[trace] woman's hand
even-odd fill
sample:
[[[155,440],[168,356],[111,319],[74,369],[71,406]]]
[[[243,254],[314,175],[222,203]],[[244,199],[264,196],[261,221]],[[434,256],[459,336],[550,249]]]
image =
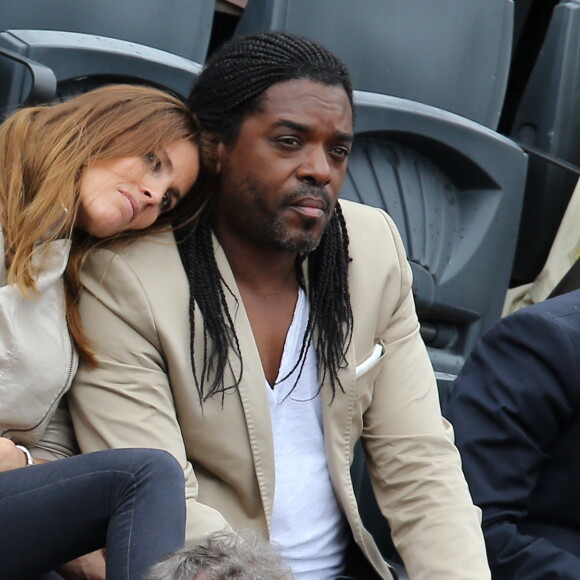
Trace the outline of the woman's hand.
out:
[[[11,440],[4,437],[0,437],[0,472],[3,472],[27,466],[27,458],[23,451],[17,448],[15,443]]]

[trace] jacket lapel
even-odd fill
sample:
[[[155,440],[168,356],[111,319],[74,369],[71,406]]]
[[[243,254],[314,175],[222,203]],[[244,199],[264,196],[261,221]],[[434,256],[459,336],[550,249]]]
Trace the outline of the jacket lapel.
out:
[[[214,236],[213,241],[217,264],[226,286],[225,293],[227,305],[232,318],[239,345],[243,365],[242,376],[238,391],[244,413],[256,476],[269,528],[271,524],[275,477],[273,438],[269,405],[266,390],[266,381],[259,354],[248,317],[234,277],[224,252]],[[230,352],[229,361],[234,376],[239,376],[240,362],[234,354]]]
[[[346,366],[338,371],[338,378],[344,392],[337,386],[334,398],[329,378],[325,378],[321,386],[321,401],[323,417],[323,424],[329,471],[337,492],[336,482],[341,481],[345,470],[345,461],[348,466],[351,461],[351,451],[352,421],[355,406],[356,386],[356,361],[353,340],[346,353]],[[308,269],[308,259],[302,265],[302,272],[307,290],[309,286]],[[315,345],[318,338],[318,333],[315,328],[313,339]]]
[[[350,466],[351,458],[351,450],[356,442],[350,442],[354,435],[352,427],[356,393],[355,360],[354,346],[352,342],[346,354],[347,366],[339,370],[338,377],[343,390],[336,386],[336,392],[333,398],[331,383],[327,377],[323,382],[321,389],[321,399],[325,442],[329,469],[332,480],[336,482],[338,478],[342,479],[346,467]]]

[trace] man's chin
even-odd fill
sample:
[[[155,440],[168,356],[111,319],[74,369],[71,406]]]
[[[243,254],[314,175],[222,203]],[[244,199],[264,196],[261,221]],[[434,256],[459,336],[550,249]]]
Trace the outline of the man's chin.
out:
[[[328,223],[328,219],[311,219],[307,220],[301,219],[298,223],[294,220],[282,221],[276,221],[271,230],[271,239],[275,240],[276,244],[279,248],[293,253],[306,254],[315,250],[318,246],[326,228]]]
[[[288,237],[281,241],[280,245],[284,250],[300,254],[308,254],[317,248],[320,242],[321,236],[319,235],[309,235],[311,234],[299,237]]]

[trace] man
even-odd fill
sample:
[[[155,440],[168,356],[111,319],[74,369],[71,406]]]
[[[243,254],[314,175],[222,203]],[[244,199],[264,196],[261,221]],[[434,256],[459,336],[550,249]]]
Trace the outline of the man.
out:
[[[357,571],[358,578],[395,578],[361,521],[350,475],[354,446],[362,436],[379,505],[391,524],[395,543],[412,579],[480,579],[489,577],[477,509],[472,504],[447,424],[442,423],[433,373],[420,335],[411,292],[410,271],[396,227],[383,211],[337,200],[353,139],[351,83],[344,65],[326,49],[304,38],[275,32],[235,40],[211,58],[189,98],[211,148],[215,177],[206,212],[194,229],[179,232],[178,246],[170,232],[144,243],[135,243],[119,253],[96,253],[88,266],[81,309],[89,337],[93,340],[100,363],[96,370],[81,369],[70,401],[81,449],[141,446],[167,448],[185,466],[189,542],[200,542],[213,532],[224,528],[253,529],[282,546],[282,554],[299,579],[332,579],[348,571],[347,551],[362,552],[375,571]]]
[[[560,580],[580,580],[580,503],[577,490],[580,484],[580,463],[577,458],[580,439],[580,290],[520,310],[497,323],[477,344],[456,382],[446,412],[454,424],[458,445],[462,453],[464,468],[475,502],[483,508],[483,525],[493,580],[544,580],[551,577]]]
[[[149,569],[142,580],[223,580],[227,579],[238,580],[292,580],[293,576],[275,548],[258,535],[216,532],[200,545],[174,552]]]

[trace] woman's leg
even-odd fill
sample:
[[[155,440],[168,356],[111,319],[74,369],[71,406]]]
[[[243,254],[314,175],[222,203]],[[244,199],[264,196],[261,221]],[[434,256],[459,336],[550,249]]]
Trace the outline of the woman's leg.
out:
[[[125,466],[134,477],[134,481],[126,483],[125,489],[117,489],[117,503],[119,507],[115,512],[108,529],[106,546],[107,552],[107,578],[111,580],[123,579],[132,580],[141,578],[146,569],[170,552],[183,547],[185,538],[185,490],[183,470],[176,460],[168,452],[160,451],[135,449],[117,450],[124,455]]]
[[[30,580],[65,562],[102,547],[107,547],[107,576],[109,580],[138,580],[144,570],[163,555],[183,546],[185,519],[183,473],[177,462],[168,454],[162,451],[128,449],[98,452],[31,467],[0,473],[0,577],[4,580]]]

